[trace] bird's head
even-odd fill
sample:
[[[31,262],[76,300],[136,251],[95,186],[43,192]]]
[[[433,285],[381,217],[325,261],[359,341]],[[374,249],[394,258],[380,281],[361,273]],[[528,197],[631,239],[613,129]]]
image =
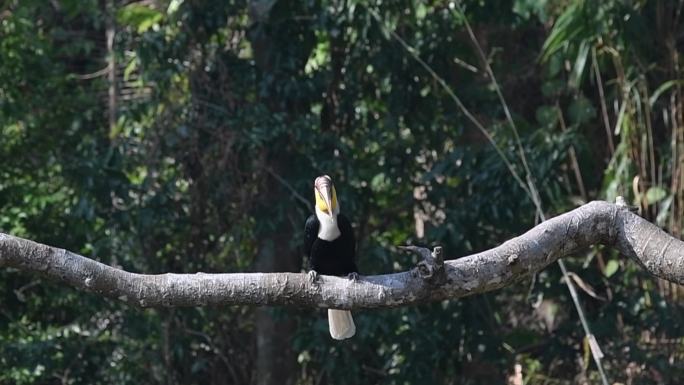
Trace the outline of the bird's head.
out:
[[[339,206],[335,189],[331,177],[327,175],[316,177],[314,184],[314,192],[316,204],[316,211],[329,216],[334,221],[339,211]]]

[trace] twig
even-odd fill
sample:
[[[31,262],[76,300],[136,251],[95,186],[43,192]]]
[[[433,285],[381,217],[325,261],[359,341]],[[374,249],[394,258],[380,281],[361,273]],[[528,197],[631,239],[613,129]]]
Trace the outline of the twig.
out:
[[[604,126],[606,131],[606,135],[611,159],[613,156],[615,151],[615,147],[613,141],[613,136],[611,128],[605,99],[603,83],[598,66],[596,54],[596,49],[592,47],[592,65],[597,83],[597,87],[599,92],[599,97],[601,108]]]
[[[527,185],[523,181],[501,149],[497,145],[493,138],[480,122],[470,112],[441,77],[424,61],[420,58],[412,47],[393,31],[385,28],[379,15],[374,10],[367,8],[370,14],[378,21],[379,25],[401,44],[404,49],[437,81],[454,101],[468,119],[484,134],[506,165],[513,176],[530,198],[536,208],[537,214],[542,221],[546,220],[541,204],[541,199],[526,158],[522,144],[507,104],[504,99],[498,83],[485,55],[480,46],[462,10],[460,2],[455,3],[463,19],[468,32],[483,61],[488,74],[492,80],[508,121],[514,134],[520,158],[526,173]],[[577,311],[580,315],[580,319],[586,334],[590,341],[596,342],[591,333],[575,289],[567,274],[567,269],[562,261],[558,260],[559,264]],[[596,363],[604,385],[609,385],[603,370],[599,355],[592,354]],[[592,347],[592,353],[601,352],[595,343]]]
[[[576,153],[574,146],[570,145],[568,153],[569,152],[571,163],[580,192],[583,202],[587,202],[588,198],[583,181],[583,180]],[[560,106],[557,101],[556,105],[556,109],[558,114],[558,119],[561,126],[561,131],[567,131],[567,128]]]
[[[231,374],[233,378],[234,383],[240,383],[241,380],[232,364],[231,365],[230,361],[213,342],[211,337],[205,333],[198,331],[185,327],[184,331],[189,334],[201,337],[205,340],[212,350],[219,358],[224,364]]]
[[[485,137],[493,147],[522,189],[528,194],[530,193],[526,184],[522,179],[504,153],[498,146],[493,137],[479,121],[467,108],[453,91],[439,75],[424,61],[419,57],[413,48],[409,45],[397,34],[392,30],[388,30],[384,25],[379,15],[372,9],[367,7],[368,12],[376,19],[381,29],[390,34],[412,57],[415,60],[427,71],[457,105],[462,112],[467,118]]]
[[[95,72],[87,74],[72,74],[76,79],[81,80],[88,80],[100,77],[105,75],[109,73],[110,71],[110,66],[108,65],[103,68]]]
[[[529,167],[521,141],[517,129],[497,80],[483,50],[478,42],[463,10],[460,1],[456,1],[456,7],[458,10],[470,37],[480,56],[490,77],[515,137],[520,159],[527,174],[530,196],[537,209],[537,213],[543,222],[546,220],[542,207],[540,195],[535,183],[533,175]],[[591,331],[575,288],[573,284],[569,278],[567,268],[562,260],[558,260],[558,264],[562,272],[564,279],[569,290],[586,335],[591,347],[592,355],[600,373],[603,385],[609,385],[609,383],[603,369],[601,359],[603,355]],[[578,179],[581,181],[581,174]]]
[[[270,167],[265,167],[266,171],[276,179],[280,183],[290,191],[292,195],[306,206],[309,210],[309,211],[313,212],[313,207],[309,201],[296,191],[292,185],[279,175],[273,171]]]

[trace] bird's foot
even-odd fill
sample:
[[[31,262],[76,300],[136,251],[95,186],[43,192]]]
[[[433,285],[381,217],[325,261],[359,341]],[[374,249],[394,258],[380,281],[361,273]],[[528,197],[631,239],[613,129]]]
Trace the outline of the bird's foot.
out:
[[[351,272],[353,273],[348,274],[347,278],[353,282],[354,282],[358,281],[359,277],[359,274],[355,272]]]
[[[314,270],[312,270],[307,273],[307,275],[310,282],[310,283],[315,284],[318,279],[318,273]]]

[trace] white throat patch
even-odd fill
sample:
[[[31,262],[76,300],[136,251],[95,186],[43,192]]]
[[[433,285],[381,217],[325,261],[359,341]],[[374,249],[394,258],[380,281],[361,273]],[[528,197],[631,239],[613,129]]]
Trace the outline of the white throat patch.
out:
[[[316,206],[316,216],[319,221],[319,225],[318,238],[328,241],[332,241],[338,238],[341,234],[337,222],[337,213],[334,213],[332,217],[318,209]]]

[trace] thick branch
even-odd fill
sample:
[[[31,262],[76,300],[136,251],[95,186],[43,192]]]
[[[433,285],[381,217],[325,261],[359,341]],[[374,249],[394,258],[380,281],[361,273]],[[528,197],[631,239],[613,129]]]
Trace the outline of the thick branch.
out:
[[[419,268],[400,273],[361,277],[357,281],[322,275],[314,285],[305,274],[290,273],[178,274],[144,275],[123,271],[67,251],[0,233],[0,267],[10,267],[55,279],[81,289],[143,307],[164,307],[222,305],[292,305],[337,308],[370,308],[395,307],[446,299],[454,299],[501,288],[542,269],[559,258],[565,257],[591,245],[602,244],[617,248],[621,253],[635,260],[652,275],[684,285],[684,244],[630,211],[626,206],[595,201],[549,220],[493,249],[458,259],[441,262],[438,251],[422,264],[434,265],[436,277],[445,274],[445,279],[434,279],[435,275]]]

